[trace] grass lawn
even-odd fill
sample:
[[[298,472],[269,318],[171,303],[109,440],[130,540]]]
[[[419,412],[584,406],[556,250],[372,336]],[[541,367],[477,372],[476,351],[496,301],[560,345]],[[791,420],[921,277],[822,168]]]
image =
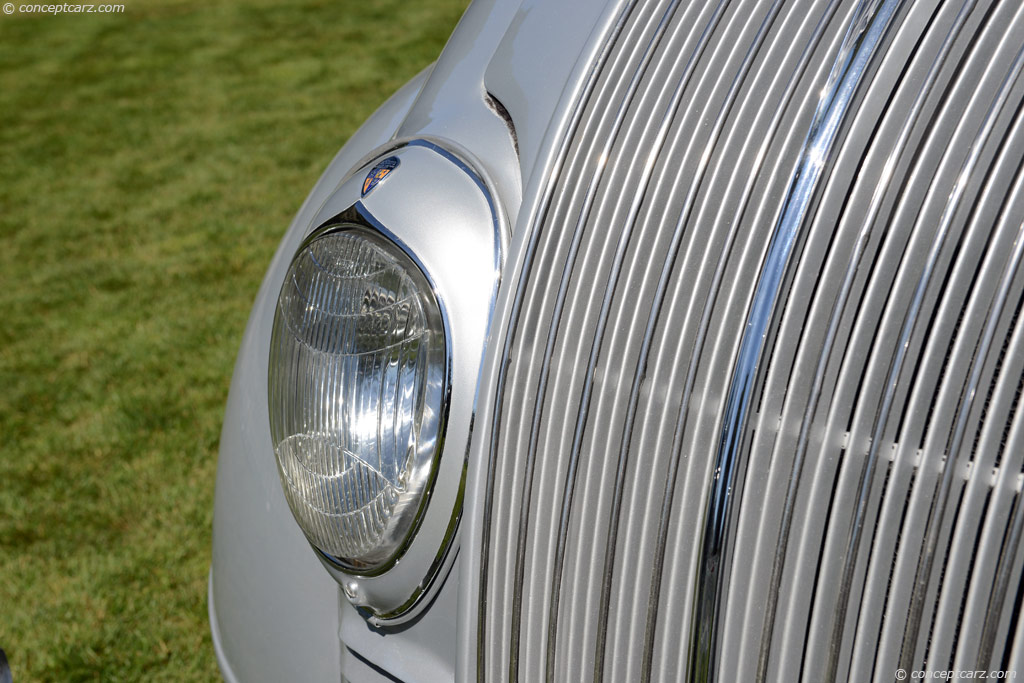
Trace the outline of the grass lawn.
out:
[[[219,677],[207,624],[206,595],[213,490],[220,425],[235,356],[251,302],[271,256],[292,215],[336,150],[384,98],[438,55],[467,0],[341,2],[123,0],[124,14],[0,15],[0,648],[6,650],[16,681],[208,680]]]

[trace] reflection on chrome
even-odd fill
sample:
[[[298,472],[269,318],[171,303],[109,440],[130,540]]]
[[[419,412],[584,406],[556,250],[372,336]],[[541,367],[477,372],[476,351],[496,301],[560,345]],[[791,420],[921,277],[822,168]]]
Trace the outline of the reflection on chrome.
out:
[[[787,547],[804,460],[808,447],[811,425],[817,412],[829,356],[833,348],[842,313],[848,301],[855,277],[868,240],[872,232],[895,168],[905,152],[911,131],[918,122],[925,101],[930,94],[956,40],[976,3],[969,0],[961,8],[942,44],[902,124],[873,192],[868,210],[859,231],[845,271],[841,287],[831,310],[822,352],[818,358],[804,415],[801,423],[790,481],[783,507],[776,555],[774,559],[765,619],[765,632],[758,661],[759,680],[765,678],[773,635],[779,583],[785,557],[783,549]]]
[[[765,339],[792,250],[818,185],[825,162],[833,153],[837,134],[869,65],[902,4],[899,0],[865,0],[858,6],[838,54],[804,144],[800,162],[791,180],[783,210],[774,230],[756,287],[729,387],[715,459],[715,476],[705,510],[701,543],[701,557],[691,619],[692,651],[688,681],[711,681],[715,674],[716,642],[723,583],[723,560],[729,538],[729,517],[737,471],[741,469],[740,448]]]

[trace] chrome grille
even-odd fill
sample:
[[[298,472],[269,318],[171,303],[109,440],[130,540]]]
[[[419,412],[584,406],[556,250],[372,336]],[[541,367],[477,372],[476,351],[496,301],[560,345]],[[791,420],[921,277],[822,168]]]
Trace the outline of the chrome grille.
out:
[[[624,4],[576,104],[550,185],[530,217],[516,277],[507,277],[498,357],[491,367],[496,396],[477,438],[486,474],[469,499],[483,523],[477,537],[475,673],[480,680],[891,680],[897,669],[1010,669],[1020,663],[1022,426],[1016,416],[1024,375],[1024,351],[1017,323],[1024,296],[1020,267],[1024,198],[1021,194],[1024,13],[1011,3],[740,3],[662,2]],[[835,128],[820,138],[822,120],[831,114]]]

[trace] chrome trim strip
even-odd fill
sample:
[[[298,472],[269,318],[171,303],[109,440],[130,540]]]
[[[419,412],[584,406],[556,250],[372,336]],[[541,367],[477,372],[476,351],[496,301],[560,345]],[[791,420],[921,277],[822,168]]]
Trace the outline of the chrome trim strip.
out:
[[[575,428],[564,493],[556,561],[556,572],[549,615],[549,630],[547,648],[548,681],[553,679],[553,660],[556,634],[553,626],[557,618],[557,600],[565,548],[565,540],[574,493],[575,477],[593,390],[593,379],[622,262],[625,256],[641,205],[649,187],[656,160],[662,150],[671,125],[698,63],[731,0],[720,0],[704,28],[676,86],[658,128],[654,146],[645,163],[637,191],[627,214],[627,228],[620,234],[589,356],[586,378]],[[605,551],[605,559],[597,629],[594,663],[594,681],[603,681],[605,654],[619,520],[628,454],[641,386],[654,328],[650,325],[642,343],[630,394],[616,472]],[[743,66],[731,85],[700,163],[700,170],[695,175],[700,178],[710,162],[710,150],[721,129],[755,49],[751,47]],[[685,221],[679,221],[668,250],[670,262],[674,262]],[[671,267],[663,269],[654,301],[661,303]],[[687,204],[691,203],[696,189],[700,184],[699,180],[691,184]],[[755,43],[762,39],[766,29],[763,23]],[[665,12],[675,13],[677,2]],[[777,0],[773,8],[776,12],[781,0]]]
[[[574,107],[547,180],[538,210],[532,219],[530,227],[530,238],[526,248],[510,315],[510,322],[501,353],[501,363],[496,384],[487,467],[486,487],[483,510],[477,618],[477,681],[486,680],[486,625],[488,578],[494,496],[494,478],[504,403],[503,398],[512,346],[519,329],[520,313],[540,235],[562,167],[584,112],[614,45],[639,1],[631,0],[621,10],[587,76]]]
[[[986,611],[977,661],[979,667],[987,667],[991,658],[1003,605],[1012,577],[1014,560],[1024,529],[1024,507],[1020,493],[1016,493],[1010,518],[1009,532],[1000,553],[996,571],[996,577]],[[1024,249],[1024,224],[1021,224],[1014,242],[1014,248],[1005,268],[1003,277],[1000,284],[998,309],[1003,310],[1010,285],[1016,274],[1021,262]],[[985,333],[987,343],[991,342],[998,316],[993,315]],[[1014,182],[1015,190],[1020,188],[1021,173],[1024,169],[1023,165],[1018,168],[1017,177]],[[976,385],[977,376],[972,376],[972,387]],[[980,374],[981,365],[979,362],[976,374]]]
[[[886,161],[871,199],[868,211],[856,240],[840,290],[834,302],[799,434],[781,520],[764,619],[756,680],[766,680],[781,578],[785,562],[786,552],[805,457],[810,437],[810,428],[815,418],[827,368],[834,345],[840,321],[865,249],[896,167],[902,158],[911,132],[917,121],[952,48],[977,0],[967,0],[961,8],[926,76],[893,144],[893,149]]]
[[[641,681],[650,681],[653,664],[653,653],[659,613],[661,587],[671,512],[681,456],[682,436],[686,429],[690,400],[712,313],[725,269],[729,249],[725,249],[719,258],[702,311],[689,363],[678,415],[673,431],[671,450],[673,455],[666,480],[660,513],[650,589],[641,668]],[[745,211],[753,191],[754,181],[759,174],[771,143],[774,139],[785,111],[791,100],[815,50],[839,6],[841,0],[831,0],[816,25],[811,38],[801,54],[796,67],[776,108],[776,112],[767,128],[772,133],[766,136],[756,154],[751,173],[739,204],[741,214]],[[697,187],[700,183],[696,181],[684,202],[683,209],[677,222],[668,252],[671,256],[664,264],[655,295],[655,302],[647,323],[640,357],[644,364],[661,314],[670,276],[675,264],[679,244],[695,200]],[[639,392],[639,382],[631,390],[629,415],[635,415]],[[740,220],[736,219],[732,223],[726,242],[732,246]],[[756,53],[752,49],[745,59],[751,59]],[[643,371],[638,364],[637,377]],[[771,11],[777,11],[778,3]],[[622,447],[628,449],[629,443]]]
[[[1006,538],[1001,549],[995,575],[995,580],[986,609],[978,653],[977,668],[988,667],[992,658],[1003,607],[1012,581],[1016,580],[1020,591],[1020,576],[1014,576],[1014,565],[1024,531],[1024,501],[1020,492],[1016,492],[1010,514],[1010,523],[1007,528]],[[1001,668],[1008,668],[1006,651],[1000,655]],[[1024,242],[1024,236],[1018,235],[1017,244]],[[1006,645],[1007,650],[1012,644],[1012,639],[1008,638]],[[1020,257],[1015,253],[1015,259]]]
[[[553,680],[555,641],[557,633],[557,611],[567,532],[583,435],[588,421],[594,374],[611,304],[619,273],[641,204],[646,194],[654,168],[657,154],[662,148],[677,109],[697,63],[730,2],[721,0],[705,27],[674,91],[659,126],[656,141],[644,167],[639,188],[627,214],[627,229],[622,232],[615,252],[589,357],[584,386],[576,422],[563,496],[548,618],[549,625],[546,655],[546,680]],[[608,617],[618,531],[618,522],[629,450],[641,386],[656,320],[682,235],[685,218],[680,218],[667,253],[671,255],[664,266],[638,359],[625,420],[626,426],[620,447],[606,548],[594,662],[594,679],[599,681],[603,679]],[[688,215],[696,190],[711,159],[710,152],[718,138],[727,116],[756,54],[782,3],[778,0],[769,11],[732,84],[717,118],[707,146],[684,206],[684,214]],[[674,6],[666,10],[666,16],[676,10]],[[649,678],[649,666],[645,675]]]
[[[680,0],[671,0],[648,43],[620,102],[611,127],[600,153],[597,166],[588,184],[565,259],[545,341],[524,467],[513,581],[509,662],[508,667],[508,681],[519,681],[519,649],[526,548],[526,538],[528,534],[540,422],[543,416],[544,400],[550,375],[550,366],[571,277],[587,222],[597,196],[597,189],[608,167],[606,162],[619,132],[625,122],[627,112],[669,23]]]
[[[541,420],[543,415],[551,362],[573,269],[588,219],[597,196],[597,190],[607,168],[605,163],[626,119],[626,114],[638,91],[642,80],[679,5],[679,0],[671,0],[664,11],[620,100],[609,132],[598,157],[600,161],[589,181],[565,259],[545,342],[525,461],[523,486],[521,498],[512,594],[512,605],[509,665],[509,680],[518,680],[518,663],[527,534],[529,529],[533,482]],[[546,680],[553,680],[553,650],[557,629],[557,612],[571,497],[563,499],[549,612],[545,672]],[[576,439],[566,479],[575,471],[579,449]],[[600,330],[605,321],[609,302],[607,293],[598,324]],[[624,255],[624,242],[620,242],[614,257],[617,264]],[[590,357],[594,362],[598,343],[596,336]],[[592,382],[593,374],[590,366],[586,376],[588,387]],[[600,657],[596,657],[594,667],[599,667]],[[585,409],[581,406],[581,416]]]
[[[1006,604],[1006,597],[1014,580],[1019,581],[1019,577],[1014,575],[1014,565],[1024,531],[1024,498],[1019,490],[1014,494],[1003,543],[1000,550],[995,572],[995,578],[986,608],[978,650],[977,669],[989,667],[994,653],[996,640],[1003,609]],[[1024,224],[1020,225],[1002,282],[1012,279],[1024,258]],[[1024,187],[1024,161],[1021,161],[1011,185],[1012,189],[1004,203],[1004,210],[1015,203],[1016,197]],[[1009,433],[1006,443],[1000,445],[1000,453],[996,460],[1000,460],[1007,443],[1015,443],[1014,433]],[[1009,667],[1007,655],[1008,651],[999,654],[1000,667],[1005,670]],[[1018,340],[1021,332],[1019,328],[1012,333]],[[1012,646],[1012,639],[1007,638],[1006,650]],[[1014,412],[1019,405],[1019,394],[1014,404]],[[1005,294],[1000,290],[1000,297],[1005,300]],[[1021,423],[1017,422],[1015,431],[1019,430]],[[1018,382],[1024,384],[1024,375]],[[1008,474],[1013,475],[1012,469]]]
[[[963,163],[944,211],[910,308],[907,312],[892,368],[887,378],[886,390],[862,481],[863,495],[858,497],[857,512],[851,530],[859,543],[860,529],[871,481],[870,473],[877,458],[880,438],[885,429],[888,417],[887,412],[899,378],[908,342],[918,319],[918,313],[929,281],[968,182],[1012,89],[1024,68],[1024,46],[1018,52],[1010,69],[1001,84],[996,98],[992,103]],[[962,443],[968,415],[973,404],[983,362],[977,362],[979,357],[983,359],[992,340],[999,313],[1004,305],[1010,283],[1005,279],[1012,277],[1017,261],[1013,261],[1014,268],[1005,272],[998,293],[998,298],[987,314],[988,318],[982,340],[975,352],[969,383],[963,390],[962,400],[955,425],[951,431],[950,446],[936,499],[941,502],[930,511],[925,530],[925,550],[916,572],[910,612],[900,659],[900,667],[909,667],[913,661],[914,649],[912,640],[916,640],[922,616],[926,591],[944,514]],[[847,596],[854,563],[848,561],[844,568],[843,597]],[[1018,238],[1014,257],[1019,258],[1020,242]],[[837,621],[834,629],[841,629],[841,622]],[[850,549],[857,550],[852,538]]]
[[[767,332],[773,317],[781,286],[796,239],[816,193],[821,175],[834,150],[838,133],[868,68],[903,1],[899,0],[861,0],[835,61],[803,147],[800,160],[791,180],[781,216],[776,224],[754,294],[729,387],[708,501],[706,505],[700,543],[701,553],[690,628],[691,647],[687,675],[688,681],[714,681],[716,676],[717,623],[723,599],[723,564],[727,557],[726,548],[730,541],[729,516],[737,472],[741,467],[741,443]]]
[[[583,435],[588,421],[596,367],[615,288],[641,203],[646,195],[655,166],[656,152],[652,152],[647,158],[641,175],[640,190],[634,194],[626,219],[627,228],[620,235],[613,258],[589,354],[583,389],[575,423],[572,445],[563,490],[548,611],[548,627],[545,657],[545,680],[554,681],[554,657],[556,648],[558,611],[567,537]],[[629,85],[600,158],[606,158],[615,142],[625,114],[668,26],[679,7],[679,0],[673,0],[665,10]],[[660,151],[686,85],[692,76],[697,59],[703,51],[730,0],[720,0],[689,59],[659,126],[654,149]],[[606,546],[605,579],[603,583],[599,614],[597,641],[594,660],[594,679],[602,681],[611,579],[609,560],[614,561],[614,547]],[[580,234],[589,216],[596,188],[606,167],[602,166],[588,188],[583,213],[577,223],[576,230]],[[531,430],[531,446],[535,448],[543,392],[537,391],[537,410]],[[617,504],[613,503],[611,508],[613,519],[608,529],[614,529]],[[526,527],[521,527],[518,547],[523,547]],[[561,287],[558,294],[559,305],[564,301],[565,291]],[[567,283],[571,268],[564,271],[563,285]],[[523,576],[517,575],[517,589],[521,589]],[[552,333],[557,329],[557,318],[553,315]],[[551,355],[550,345],[545,351],[545,362]],[[573,248],[578,243],[574,235]]]

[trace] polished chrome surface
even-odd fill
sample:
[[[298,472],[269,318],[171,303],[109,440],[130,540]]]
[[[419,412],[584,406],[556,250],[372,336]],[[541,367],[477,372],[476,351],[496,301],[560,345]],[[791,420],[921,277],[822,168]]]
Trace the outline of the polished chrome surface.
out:
[[[490,574],[489,554],[496,472],[494,456],[500,436],[501,404],[500,400],[496,405],[490,432],[490,456],[487,460],[486,490],[484,494],[482,529],[482,544],[484,551],[480,559],[478,580],[481,594],[487,591]],[[604,47],[590,69],[579,99],[575,104],[568,126],[569,131],[577,131],[584,111],[584,106],[597,84],[597,80],[610,54],[611,45],[624,28],[625,22],[637,0],[633,0],[620,14],[606,41]],[[544,185],[543,196],[537,218],[533,222],[530,241],[527,247],[523,270],[528,271],[532,265],[533,257],[537,249],[537,238],[541,234],[538,228],[549,209],[553,193],[559,180],[562,167],[561,159],[567,154],[572,139],[571,135],[565,135],[558,152],[556,164],[548,173],[548,180]],[[487,606],[485,600],[481,598],[477,613],[477,643],[476,672],[478,680],[483,680],[487,672],[486,631]],[[503,356],[507,358],[518,331],[515,322],[505,338]],[[520,287],[515,292],[513,320],[518,321],[518,313],[523,301],[524,290]],[[504,368],[499,374],[497,395],[502,395],[508,372]],[[509,662],[510,672],[514,673],[513,667],[519,662],[517,657]]]
[[[467,497],[483,521],[476,570],[475,674],[478,680],[677,680],[684,671],[695,680],[886,680],[905,669],[1000,669],[1023,665],[1019,633],[1024,439],[1018,408],[1024,365],[1018,318],[1024,295],[1020,256],[1023,85],[1018,78],[1024,11],[1004,3],[835,2],[810,6],[770,1],[681,4],[666,1],[622,5],[575,100],[541,195],[519,222],[515,273],[508,273],[497,320],[499,345],[486,369],[495,399],[471,461],[487,471]]]
[[[424,487],[410,531],[387,562],[371,569],[355,568],[321,552],[319,558],[338,583],[345,597],[372,627],[388,627],[407,623],[425,609],[456,561],[465,483],[467,450],[473,423],[481,354],[494,303],[507,225],[505,215],[491,191],[492,185],[471,156],[448,140],[418,138],[392,141],[364,159],[322,205],[311,222],[309,240],[340,225],[355,224],[379,234],[395,245],[427,278],[431,293],[441,310],[447,363],[439,415],[442,427],[429,464],[429,483]],[[380,160],[393,157],[401,163],[369,193],[362,194],[364,181]],[[348,612],[342,614],[342,631],[347,629]]]
[[[954,43],[975,4],[972,0],[968,0],[959,11],[905,117],[873,192],[868,210],[851,252],[838,294],[831,310],[823,345],[824,350],[818,358],[804,415],[800,422],[800,429],[790,477],[787,487],[778,534],[777,549],[772,564],[772,572],[758,663],[758,680],[764,680],[772,638],[778,595],[778,585],[785,561],[784,550],[788,544],[790,530],[792,525],[795,500],[799,487],[810,434],[811,418],[819,405],[826,366],[835,340],[842,310],[846,306],[858,267],[894,169],[905,152],[909,135],[918,121],[925,101],[931,92]]]
[[[574,226],[572,241],[568,251],[551,316],[548,335],[545,341],[544,359],[538,384],[525,459],[527,485],[523,487],[517,550],[513,588],[512,623],[517,624],[521,619],[526,547],[524,542],[529,524],[533,471],[536,459],[540,425],[545,404],[542,400],[548,385],[553,348],[556,342],[557,322],[563,315],[572,267],[575,263],[584,229],[593,210],[598,188],[608,167],[601,163],[587,185],[582,208]],[[584,378],[588,385],[584,390],[581,406],[577,416],[572,449],[568,465],[554,564],[556,577],[560,577],[563,567],[568,515],[579,454],[579,440],[584,428],[591,391],[593,372],[599,347],[596,342],[591,346]],[[627,113],[679,3],[674,0],[663,13],[646,45],[638,66],[632,76],[599,155],[599,159],[607,159],[617,135],[625,122]],[[554,674],[554,644],[557,638],[557,620],[559,592],[553,590],[548,606],[549,622],[545,675],[549,680]],[[519,630],[513,627],[508,678],[518,679]],[[612,280],[606,290],[599,315],[598,328],[602,330],[607,323],[611,289],[615,288]],[[628,241],[628,231],[624,231],[615,250],[614,263],[621,264]],[[629,212],[635,217],[643,193],[636,193]],[[653,156],[645,168],[645,176],[653,172]],[[663,140],[666,131],[663,126],[660,136]],[[602,606],[606,596],[602,592]],[[613,266],[612,274],[619,270]],[[601,661],[600,654],[594,661]]]
[[[970,370],[964,386],[945,455],[947,460],[935,495],[936,505],[925,522],[923,551],[916,571],[911,598],[910,615],[900,658],[901,668],[914,666],[914,641],[920,628],[927,586],[937,551],[939,530],[949,503],[955,468],[952,464],[960,459],[970,413],[978,394],[983,362],[990,352],[997,324],[1004,312],[1008,289],[1017,271],[1021,233],[1017,232],[1012,255],[1006,262],[985,316],[982,335],[974,348],[970,363]],[[920,309],[930,281],[936,274],[936,265],[950,232],[954,217],[964,196],[966,186],[976,169],[983,149],[991,136],[998,117],[1004,111],[1012,89],[1018,80],[1024,63],[1024,45],[1016,56],[969,147],[969,153],[963,162],[948,198],[909,309],[905,315],[897,346],[898,350],[886,380],[886,392],[874,432],[877,439],[873,439],[857,508],[852,527],[859,530],[871,477],[867,472],[877,460],[878,446],[890,415],[891,403],[914,328],[921,323]],[[843,588],[848,591],[847,573],[852,574],[852,564],[848,562],[845,570]]]
[[[826,165],[832,160],[839,130],[902,3],[897,0],[863,0],[857,7],[822,94],[776,225],[772,233],[747,317],[722,416],[722,430],[714,460],[714,474],[700,538],[701,552],[690,630],[692,642],[687,677],[691,681],[715,680],[719,615],[722,608],[723,572],[732,539],[729,523],[733,496],[740,497],[741,480],[737,481],[737,470],[746,469],[741,453],[741,440],[745,431],[758,372],[763,363],[764,343],[780,297],[782,280],[788,268],[799,230],[806,228],[805,219]]]

